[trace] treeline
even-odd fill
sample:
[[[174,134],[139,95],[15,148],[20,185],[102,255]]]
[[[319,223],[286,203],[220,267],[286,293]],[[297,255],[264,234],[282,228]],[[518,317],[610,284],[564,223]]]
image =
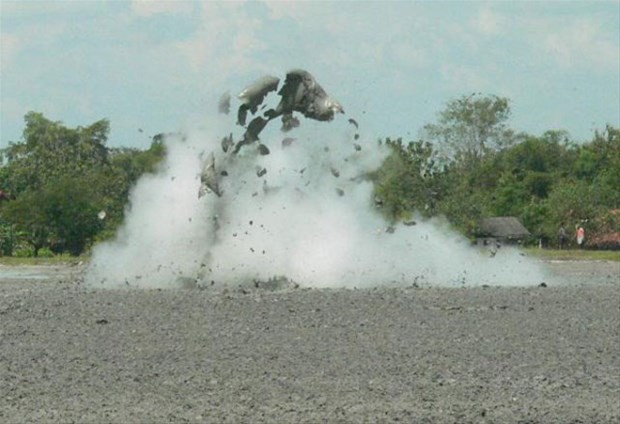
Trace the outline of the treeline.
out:
[[[577,145],[564,131],[549,131],[540,136],[518,133],[509,127],[510,108],[508,99],[474,94],[450,101],[438,116],[437,122],[425,125],[418,140],[389,139],[378,140],[391,148],[391,153],[380,168],[371,176],[375,184],[375,196],[383,205],[382,211],[390,221],[443,216],[456,228],[468,237],[475,238],[480,218],[495,216],[517,216],[534,235],[533,239],[553,246],[561,223],[570,229],[576,224],[585,225],[590,246],[619,247],[620,168],[620,130],[610,126],[594,133],[591,141]],[[86,127],[68,128],[60,122],[52,122],[36,111],[26,114],[22,140],[1,151],[0,182],[0,255],[31,255],[67,253],[78,255],[84,252],[95,242],[112,236],[123,221],[131,188],[142,174],[156,171],[165,154],[164,135],[155,136],[148,150],[106,147],[110,126],[107,120],[98,121]]]
[[[29,112],[25,117],[25,127],[22,141],[10,144],[2,153],[2,165],[0,169],[0,253],[4,255],[36,256],[42,253],[47,255],[63,253],[82,254],[93,242],[111,236],[123,220],[130,189],[142,174],[155,171],[158,164],[166,153],[162,135],[155,136],[149,150],[121,148],[115,149],[106,147],[110,126],[108,120],[100,120],[87,127],[68,128],[61,123],[48,120],[41,113]]]
[[[416,214],[426,217],[445,216],[453,226],[472,239],[476,236],[480,220],[485,217],[512,216],[518,217],[533,236],[530,242],[556,247],[559,227],[563,224],[569,232],[578,225],[586,227],[587,246],[601,248],[620,248],[620,129],[608,125],[604,130],[595,132],[591,141],[577,145],[564,131],[548,131],[540,136],[518,133],[507,126],[510,112],[508,99],[492,96],[471,95],[451,101],[439,115],[437,123],[425,125],[419,140],[406,142],[401,139],[383,140],[393,151],[375,176],[376,195],[383,201],[385,214],[393,221],[407,219]]]

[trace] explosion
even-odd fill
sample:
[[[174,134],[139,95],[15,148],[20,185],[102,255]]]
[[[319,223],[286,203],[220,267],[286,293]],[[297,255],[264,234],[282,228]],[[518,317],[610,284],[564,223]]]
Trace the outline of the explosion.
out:
[[[114,240],[96,245],[85,281],[93,287],[162,287],[243,285],[276,280],[293,282],[303,287],[369,287],[381,285],[517,285],[538,284],[546,278],[538,264],[522,256],[516,250],[504,249],[493,258],[471,247],[466,239],[454,233],[440,220],[418,220],[417,225],[399,225],[395,228],[383,218],[373,196],[373,185],[368,175],[380,167],[389,152],[387,147],[358,132],[358,122],[352,118],[338,126],[337,113],[344,113],[342,106],[325,92],[308,71],[289,71],[279,92],[280,102],[268,110],[265,101],[270,93],[277,90],[279,79],[271,76],[262,78],[240,92],[237,125],[245,130],[236,143],[233,132],[221,139],[220,122],[211,123],[209,132],[194,130],[182,136],[168,136],[166,161],[157,174],[144,176],[132,190],[126,221]],[[295,130],[295,137],[269,133],[267,123],[281,117],[283,133]],[[219,111],[228,115],[231,98],[225,93],[218,106]],[[316,122],[333,120],[337,130]],[[302,128],[295,112],[309,119]],[[248,114],[253,116],[246,126]]]

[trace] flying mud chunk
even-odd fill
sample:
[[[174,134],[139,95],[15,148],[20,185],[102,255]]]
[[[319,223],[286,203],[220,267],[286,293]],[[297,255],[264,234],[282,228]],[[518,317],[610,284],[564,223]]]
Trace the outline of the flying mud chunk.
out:
[[[301,125],[299,119],[292,114],[296,112],[301,113],[304,117],[320,121],[332,121],[336,113],[344,113],[342,106],[334,99],[330,97],[310,73],[300,69],[288,72],[284,83],[278,94],[281,100],[277,106],[264,112],[263,116],[257,116],[249,124],[243,138],[236,146],[235,153],[237,153],[243,145],[249,144],[259,139],[260,132],[264,129],[268,122],[281,116],[282,124],[282,131],[286,132]],[[248,111],[255,114],[269,93],[277,89],[279,82],[278,78],[271,76],[265,76],[255,82],[240,93],[238,97],[242,103],[238,112],[238,124],[245,127]]]
[[[273,110],[267,111],[266,115],[272,119],[278,116],[282,116],[283,124],[283,129],[287,130],[286,126],[292,117],[293,112],[298,112],[307,118],[322,121],[332,121],[336,113],[344,113],[342,106],[335,100],[330,97],[310,73],[304,70],[298,69],[287,73],[284,84],[278,94],[281,96],[281,100],[277,107]]]
[[[203,196],[207,193],[212,192],[220,197],[222,193],[219,188],[218,179],[215,167],[215,161],[213,153],[210,153],[207,159],[204,163],[200,176],[201,182],[201,186],[199,190],[199,198]]]
[[[249,124],[242,140],[238,142],[234,149],[233,153],[237,154],[240,150],[242,146],[253,143],[259,139],[258,135],[259,135],[269,121],[261,117],[255,117]]]
[[[221,142],[221,147],[225,154],[234,144],[232,133],[230,133],[229,136],[223,138]]]
[[[245,125],[248,110],[253,114],[257,113],[258,108],[270,91],[276,91],[280,79],[272,76],[264,76],[245,88],[237,97],[242,103],[238,111],[238,124],[245,127]]]
[[[267,146],[263,144],[259,144],[258,147],[258,151],[260,155],[264,156],[269,154],[270,152],[270,151]]]
[[[259,141],[259,135],[271,120],[280,117],[282,121],[282,131],[288,131],[300,125],[299,119],[292,115],[296,112],[307,118],[322,121],[332,121],[337,113],[344,113],[342,106],[334,99],[330,97],[310,73],[304,70],[298,69],[287,73],[284,83],[278,93],[280,100],[276,107],[265,110],[268,104],[262,104],[270,93],[277,90],[280,82],[279,78],[268,75],[259,79],[241,91],[237,98],[241,102],[237,114],[237,124],[245,128],[245,132],[241,139],[235,144],[232,133],[221,140],[221,147],[224,153],[229,153],[224,158],[224,166],[219,163],[219,168],[226,168],[226,161],[231,160],[230,152],[235,156],[244,145],[248,145]],[[200,175],[201,181],[201,187],[199,191],[199,198],[210,192],[215,193],[218,197],[222,195],[218,181],[218,177],[225,174],[225,169],[218,174],[213,153],[211,153],[204,162]],[[229,93],[224,93],[218,102],[218,110],[226,115],[230,109],[230,97]],[[260,155],[267,155],[271,152],[268,147],[263,144],[259,144],[257,150]],[[282,147],[289,147],[295,139],[286,137],[282,142]],[[337,177],[340,172],[332,171],[333,175]]]

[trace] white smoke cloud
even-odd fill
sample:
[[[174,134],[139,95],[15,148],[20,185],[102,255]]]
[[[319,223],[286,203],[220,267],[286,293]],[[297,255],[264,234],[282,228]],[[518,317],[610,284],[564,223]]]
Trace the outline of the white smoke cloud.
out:
[[[367,287],[390,284],[407,285],[519,285],[538,284],[546,278],[538,264],[520,255],[518,251],[502,248],[495,257],[471,247],[467,240],[453,232],[440,220],[420,221],[414,226],[398,225],[393,233],[386,231],[389,226],[375,206],[368,173],[380,166],[388,151],[373,138],[363,137],[354,142],[352,128],[341,119],[329,124],[305,121],[292,136],[297,138],[290,147],[283,148],[281,142],[284,136],[270,127],[261,134],[262,141],[272,152],[262,157],[254,145],[245,146],[238,155],[226,155],[220,147],[221,136],[227,133],[220,124],[211,124],[212,131],[188,131],[185,138],[168,138],[168,156],[159,173],[142,177],[131,193],[131,206],[125,223],[114,240],[95,247],[85,282],[95,287],[177,287],[189,281],[215,286],[243,284],[283,277],[305,287]],[[228,174],[221,179],[222,198],[210,193],[199,199],[201,159],[214,152],[216,166]]]

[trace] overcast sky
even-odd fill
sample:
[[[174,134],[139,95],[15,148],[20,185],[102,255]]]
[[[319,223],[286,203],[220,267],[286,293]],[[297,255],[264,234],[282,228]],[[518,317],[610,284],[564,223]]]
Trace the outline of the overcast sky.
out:
[[[103,1],[1,1],[0,148],[21,139],[26,112],[33,110],[71,127],[86,126],[105,117],[112,123],[108,145],[148,148],[152,134],[180,130],[214,113],[216,100],[226,89],[236,95],[244,86],[266,73],[281,77],[292,68],[304,68],[312,72],[328,93],[340,101],[349,116],[357,118],[362,129],[378,137],[415,138],[424,124],[435,121],[438,113],[450,99],[475,92],[503,96],[511,99],[513,129],[539,135],[550,129],[566,129],[576,141],[587,140],[607,123],[620,127],[620,1],[379,2],[325,1],[287,2]]]

